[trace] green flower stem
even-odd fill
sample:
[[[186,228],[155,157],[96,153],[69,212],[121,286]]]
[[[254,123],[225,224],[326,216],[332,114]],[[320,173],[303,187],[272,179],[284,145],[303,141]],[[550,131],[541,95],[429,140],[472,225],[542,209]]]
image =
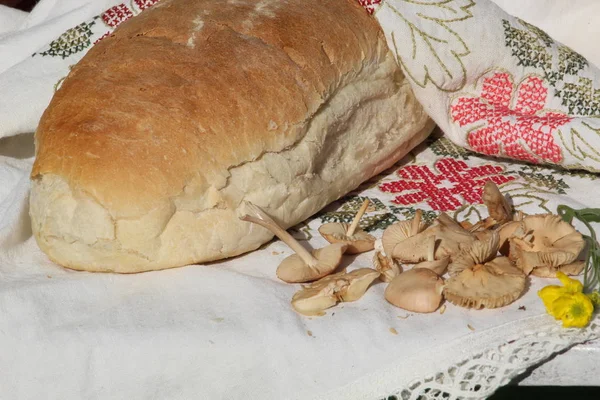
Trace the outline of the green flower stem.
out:
[[[600,289],[600,248],[595,231],[591,224],[593,222],[600,223],[600,208],[588,208],[576,210],[566,205],[558,205],[557,212],[565,222],[572,223],[573,219],[575,218],[585,225],[589,231],[589,235],[582,235],[589,247],[584,272],[584,289],[589,292]]]

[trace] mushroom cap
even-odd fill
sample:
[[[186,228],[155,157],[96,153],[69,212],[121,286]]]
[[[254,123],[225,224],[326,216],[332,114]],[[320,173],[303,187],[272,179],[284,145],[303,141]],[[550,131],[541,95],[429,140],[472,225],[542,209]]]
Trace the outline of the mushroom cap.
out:
[[[499,233],[499,251],[503,256],[508,256],[510,252],[509,238],[521,227],[521,221],[510,221],[503,224],[495,230]]]
[[[344,289],[339,291],[338,296],[341,301],[346,302],[352,302],[361,298],[372,283],[374,281],[381,276],[379,272],[370,268],[360,268],[345,274],[342,278],[348,280],[349,284]]]
[[[389,282],[402,272],[402,267],[400,263],[393,259],[384,255],[381,251],[375,251],[373,258],[373,264],[376,270],[381,274],[380,279],[384,282]]]
[[[531,275],[544,278],[556,278],[556,273],[560,271],[565,274],[573,276],[578,275],[582,272],[585,266],[585,261],[575,261],[575,262],[557,267],[539,267],[535,268],[531,271]]]
[[[306,287],[295,293],[291,301],[292,306],[298,313],[309,316],[319,315],[323,315],[323,311],[336,305],[338,301],[334,293],[336,287],[335,282],[330,282],[329,284],[318,287]]]
[[[535,268],[544,267],[557,268],[563,265],[574,263],[585,246],[585,241],[580,233],[570,224],[562,220],[560,216],[552,214],[527,215],[510,238],[510,257],[522,271],[528,274]]]
[[[357,254],[372,250],[374,247],[375,237],[360,229],[356,229],[353,235],[348,236],[347,233],[350,224],[344,223],[332,223],[327,223],[320,226],[318,230],[321,235],[330,243],[342,243],[347,244],[346,254]]]
[[[448,280],[444,289],[444,295],[447,300],[454,304],[462,307],[478,309],[483,308],[496,308],[505,306],[513,302],[523,293],[526,283],[526,277],[520,270],[513,266],[507,257],[499,257],[485,264],[478,264],[471,268],[466,269]]]
[[[312,254],[318,261],[316,265],[312,266],[305,263],[297,254],[293,254],[285,258],[278,267],[276,273],[279,278],[284,281],[290,283],[301,283],[313,281],[321,278],[332,273],[340,263],[343,255],[346,249],[346,244],[342,243],[335,243],[313,251]]]
[[[417,263],[428,260],[429,251],[429,243],[432,237],[435,238],[435,246],[434,259],[438,260],[448,257],[452,258],[460,253],[461,248],[476,240],[476,236],[472,233],[463,228],[460,224],[442,212],[434,224],[418,234],[395,244],[391,254],[386,250],[387,255],[406,263]]]
[[[293,308],[298,312],[305,315],[321,315],[325,309],[332,307],[340,301],[347,302],[355,301],[362,297],[370,285],[379,275],[378,271],[368,268],[360,268],[349,273],[341,272],[327,276],[317,281],[304,286],[304,287],[293,295],[291,303]]]
[[[512,218],[512,209],[505,197],[503,196],[498,187],[493,181],[489,180],[484,185],[482,197],[483,201],[487,208],[489,216],[498,224],[502,224],[511,220]]]
[[[468,245],[462,247],[462,249],[459,254],[455,256],[448,268],[449,274],[452,276],[456,275],[466,269],[473,267],[478,264],[483,264],[495,258],[497,254],[499,246],[499,233],[496,231],[480,231],[478,235],[478,240],[474,241]]]
[[[416,264],[414,268],[420,268],[429,269],[433,271],[437,274],[441,276],[445,273],[450,261],[450,257],[447,256],[441,259],[430,261],[424,261]]]
[[[384,295],[386,300],[390,303],[395,306],[412,312],[427,313],[433,312],[438,309],[442,301],[443,279],[430,269],[414,268],[395,277],[386,288]]]
[[[387,227],[384,231],[381,240],[384,252],[388,257],[392,255],[394,248],[398,243],[403,241],[414,235],[412,231],[413,220],[406,220],[397,222]],[[421,220],[418,227],[418,233],[422,232],[427,225]]]
[[[441,213],[438,218],[436,224],[430,228],[430,234],[436,236],[437,247],[435,251],[435,259],[440,259],[448,256],[451,259],[458,254],[463,247],[467,246],[478,238],[476,235],[463,228],[458,222],[444,213]]]

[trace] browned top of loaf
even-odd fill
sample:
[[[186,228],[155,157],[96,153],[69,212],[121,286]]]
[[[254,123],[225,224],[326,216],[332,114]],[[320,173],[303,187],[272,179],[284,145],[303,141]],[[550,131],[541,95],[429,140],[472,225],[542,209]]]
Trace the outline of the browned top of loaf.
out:
[[[37,156],[31,175],[55,174],[65,177],[73,189],[86,191],[119,217],[140,215],[157,206],[159,202],[179,194],[190,180],[217,187],[225,183],[208,182],[229,168],[257,158],[264,152],[279,151],[301,139],[305,129],[305,121],[311,117],[344,79],[349,79],[366,64],[378,63],[385,55],[381,31],[374,20],[353,0],[165,0],[121,25],[114,33],[94,46],[74,68],[55,95],[41,120],[36,134]]]

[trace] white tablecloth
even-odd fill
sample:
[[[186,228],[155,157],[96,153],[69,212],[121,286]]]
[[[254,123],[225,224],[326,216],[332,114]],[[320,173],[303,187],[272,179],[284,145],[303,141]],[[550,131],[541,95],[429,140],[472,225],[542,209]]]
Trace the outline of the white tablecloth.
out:
[[[0,203],[0,399],[223,399],[227,398],[274,399],[375,399],[394,394],[416,399],[419,395],[434,396],[436,389],[467,398],[483,398],[527,368],[570,346],[599,336],[598,318],[585,330],[566,330],[545,313],[535,291],[554,280],[533,279],[527,293],[512,305],[498,310],[471,311],[448,304],[444,314],[417,315],[393,307],[383,300],[384,283],[375,284],[360,301],[332,308],[324,317],[307,318],[292,312],[289,300],[298,287],[280,282],[274,275],[277,263],[291,252],[277,240],[259,251],[224,262],[128,276],[68,271],[48,261],[31,236],[28,214],[28,176],[33,160],[32,132],[55,83],[61,60],[40,64],[30,53],[47,49],[47,42],[66,28],[92,17],[117,1],[44,1],[28,16],[0,7],[0,22],[13,21],[13,26],[0,25],[0,138]],[[441,139],[428,141],[394,168],[293,231],[315,248],[324,243],[315,230],[322,221],[346,219],[363,196],[370,197],[375,205],[368,213],[365,222],[376,236],[392,221],[408,217],[415,208],[447,210],[455,215],[473,217],[484,210],[481,205],[466,205],[465,210],[453,209],[451,200],[437,204],[435,198],[409,205],[395,186],[410,163],[438,174],[442,162],[455,174],[438,184],[444,187],[472,179],[472,188],[495,176],[511,177],[501,188],[512,193],[518,207],[531,213],[555,210],[558,203],[597,207],[596,177],[479,158]],[[350,268],[370,266],[372,254],[358,255]],[[490,174],[477,175],[483,165]],[[465,203],[459,192],[454,200]]]

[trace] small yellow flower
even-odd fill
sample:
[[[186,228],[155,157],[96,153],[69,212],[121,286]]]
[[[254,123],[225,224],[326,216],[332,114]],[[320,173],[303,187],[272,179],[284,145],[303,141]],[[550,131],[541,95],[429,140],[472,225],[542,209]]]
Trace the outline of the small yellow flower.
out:
[[[548,313],[557,319],[562,321],[564,327],[585,327],[591,319],[594,309],[594,305],[593,300],[598,300],[587,295],[583,294],[583,285],[577,280],[570,278],[561,272],[557,272],[557,277],[564,286],[550,285],[541,289],[538,293],[544,304]]]
[[[537,293],[542,300],[548,313],[552,315],[552,305],[555,300],[562,296],[571,294],[580,293],[583,291],[583,285],[578,280],[572,279],[560,271],[557,273],[557,277],[564,286],[550,285],[543,288]]]
[[[591,319],[594,309],[592,302],[589,297],[582,293],[573,293],[575,294],[565,295],[558,298],[552,303],[552,315],[557,319],[562,320],[563,324],[565,328],[576,327],[581,328],[586,326]]]
[[[556,299],[562,296],[571,294],[563,287],[554,285],[550,285],[545,287],[538,291],[539,296],[542,300],[545,306],[548,313],[552,315],[552,305]]]
[[[579,293],[583,292],[583,284],[578,280],[570,278],[565,274],[563,272],[557,271],[556,276],[561,282],[564,286],[565,289],[570,293]]]

